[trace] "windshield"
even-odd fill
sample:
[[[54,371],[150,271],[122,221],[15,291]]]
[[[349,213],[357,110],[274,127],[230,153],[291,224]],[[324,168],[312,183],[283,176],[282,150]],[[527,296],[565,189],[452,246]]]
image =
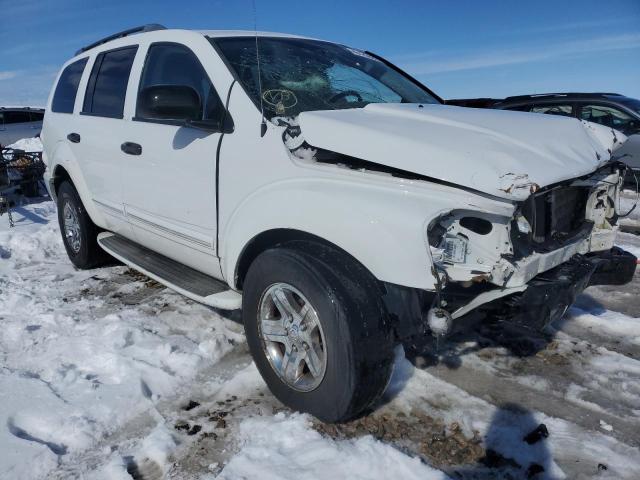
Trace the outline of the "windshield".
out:
[[[258,47],[260,54],[260,79],[258,73],[255,37],[224,37],[209,40],[218,47],[256,105],[260,105],[259,83],[262,83],[262,100],[265,116],[270,119],[276,116],[295,116],[305,111],[354,108],[363,107],[371,103],[441,103],[422,87],[408,77],[367,53],[332,43],[302,39],[265,37],[258,37]]]
[[[630,99],[621,103],[625,104],[624,105],[633,110],[639,114],[640,114],[640,100],[634,99]]]

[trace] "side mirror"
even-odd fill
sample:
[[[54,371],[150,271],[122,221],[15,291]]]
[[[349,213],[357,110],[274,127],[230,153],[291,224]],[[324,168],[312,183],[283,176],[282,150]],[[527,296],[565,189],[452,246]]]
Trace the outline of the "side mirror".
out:
[[[202,103],[199,95],[191,86],[175,85],[156,85],[147,87],[140,91],[138,98],[137,116],[143,118],[157,120],[196,121],[201,121],[202,115]]]

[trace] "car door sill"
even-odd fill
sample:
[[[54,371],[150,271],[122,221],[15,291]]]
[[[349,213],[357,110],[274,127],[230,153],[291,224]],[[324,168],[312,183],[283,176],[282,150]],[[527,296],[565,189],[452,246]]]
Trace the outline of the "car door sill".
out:
[[[175,291],[195,301],[209,306],[226,310],[235,310],[241,307],[241,294],[233,290],[225,283],[164,256],[123,237],[110,232],[103,232],[98,235],[98,243],[103,250],[132,268],[142,273]]]

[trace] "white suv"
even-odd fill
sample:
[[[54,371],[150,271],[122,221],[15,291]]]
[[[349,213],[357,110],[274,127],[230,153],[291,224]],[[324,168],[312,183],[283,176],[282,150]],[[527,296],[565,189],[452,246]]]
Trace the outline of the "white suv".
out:
[[[635,257],[614,247],[620,165],[609,160],[620,139],[611,130],[574,119],[523,113],[447,106],[422,84],[375,54],[327,42],[280,34],[228,31],[184,31],[149,25],[117,34],[80,50],[61,70],[48,102],[42,133],[49,191],[58,204],[60,225],[69,259],[79,268],[98,267],[110,255],[196,301],[222,309],[241,309],[247,338],[254,360],[271,391],[285,404],[331,422],[347,420],[364,412],[383,393],[391,373],[394,345],[415,335],[446,335],[468,318],[506,322],[530,329],[541,328],[563,314],[579,292],[591,283],[627,283],[635,270]]]

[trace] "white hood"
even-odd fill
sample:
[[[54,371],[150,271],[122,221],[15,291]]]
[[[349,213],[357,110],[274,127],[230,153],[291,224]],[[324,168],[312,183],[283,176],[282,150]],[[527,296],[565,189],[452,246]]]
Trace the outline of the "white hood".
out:
[[[620,140],[611,129],[565,117],[529,113],[438,105],[398,104],[371,104],[363,108],[355,109],[303,112],[298,118],[303,136],[310,145],[339,153],[463,186],[511,200],[524,200],[533,189],[590,173],[611,159],[611,152]]]

